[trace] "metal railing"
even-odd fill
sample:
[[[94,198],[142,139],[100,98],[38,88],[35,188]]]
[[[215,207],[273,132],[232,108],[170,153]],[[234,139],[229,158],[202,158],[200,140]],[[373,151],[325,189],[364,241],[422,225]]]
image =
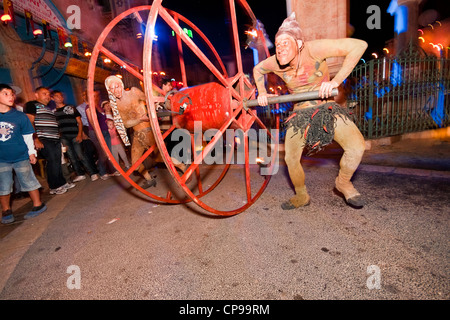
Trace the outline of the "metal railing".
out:
[[[433,57],[406,56],[390,59],[385,58],[373,60],[356,67],[346,81],[344,87],[350,89],[348,95],[347,106],[353,109],[355,121],[365,138],[371,139],[450,126],[450,105],[449,101],[450,73],[450,61]]]

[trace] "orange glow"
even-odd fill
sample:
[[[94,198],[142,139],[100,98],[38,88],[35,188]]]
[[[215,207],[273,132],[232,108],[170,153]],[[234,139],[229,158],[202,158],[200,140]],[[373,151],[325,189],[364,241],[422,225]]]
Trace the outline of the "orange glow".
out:
[[[1,21],[6,22],[4,23],[11,21],[12,19],[10,15],[8,14],[3,14],[1,17]]]
[[[257,37],[257,31],[253,29],[249,31],[245,31],[245,34],[253,36],[253,37]]]

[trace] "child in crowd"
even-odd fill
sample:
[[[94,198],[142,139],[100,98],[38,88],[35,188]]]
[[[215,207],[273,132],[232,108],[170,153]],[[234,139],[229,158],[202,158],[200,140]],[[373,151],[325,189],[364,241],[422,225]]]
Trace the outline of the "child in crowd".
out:
[[[34,173],[31,164],[35,164],[37,160],[37,153],[34,146],[33,137],[34,129],[28,117],[23,113],[13,108],[15,95],[11,87],[5,84],[0,84],[0,201],[2,209],[2,218],[1,223],[6,224],[14,222],[15,219],[10,206],[10,196],[13,189],[13,171],[15,172],[21,191],[28,192],[33,203],[33,208],[23,217],[26,219],[34,217],[45,211],[47,207],[41,200],[39,190],[41,186]]]

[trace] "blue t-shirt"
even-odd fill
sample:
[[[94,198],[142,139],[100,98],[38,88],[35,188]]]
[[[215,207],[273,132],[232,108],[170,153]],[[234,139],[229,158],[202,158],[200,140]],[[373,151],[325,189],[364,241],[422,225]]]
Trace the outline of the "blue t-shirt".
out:
[[[29,159],[28,149],[26,144],[22,135],[30,134],[34,133],[34,129],[27,115],[13,108],[11,108],[7,113],[0,113],[0,162],[13,163]]]

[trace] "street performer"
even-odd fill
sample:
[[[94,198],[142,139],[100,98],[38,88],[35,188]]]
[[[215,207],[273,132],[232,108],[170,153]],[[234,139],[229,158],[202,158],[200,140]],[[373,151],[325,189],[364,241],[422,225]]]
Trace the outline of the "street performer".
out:
[[[336,189],[343,194],[348,205],[359,209],[364,206],[363,198],[350,181],[362,158],[365,148],[364,138],[357,127],[350,118],[348,110],[334,102],[331,96],[332,90],[338,87],[351,72],[360,59],[367,47],[367,43],[361,40],[348,38],[318,40],[305,42],[302,31],[293,12],[281,25],[275,37],[276,54],[264,60],[254,67],[253,73],[258,91],[258,105],[263,106],[268,104],[268,95],[265,86],[264,75],[272,72],[282,79],[291,93],[298,93],[319,90],[319,95],[323,100],[308,101],[296,103],[292,114],[287,120],[287,129],[285,139],[285,159],[290,177],[295,189],[295,196],[283,203],[281,207],[285,210],[306,206],[310,203],[310,198],[305,185],[305,174],[300,162],[304,147],[308,148],[311,153],[318,151],[334,140],[343,148],[344,152],[341,160],[339,173],[335,181]],[[330,82],[326,58],[345,56],[341,69]]]
[[[139,89],[131,86],[130,90],[125,90],[122,80],[116,76],[109,76],[105,81],[105,85],[108,93],[114,121],[117,130],[125,145],[130,145],[130,143],[126,134],[126,129],[133,128],[133,138],[131,145],[131,160],[133,164],[139,160],[146,150],[155,144],[155,148],[150,157],[152,168],[157,162],[162,163],[163,161],[155,140],[149,119],[147,111],[145,94]],[[141,186],[145,188],[156,186],[156,179],[153,178],[142,163],[137,170],[143,175],[146,181]],[[186,165],[173,159],[175,166],[184,172]]]

